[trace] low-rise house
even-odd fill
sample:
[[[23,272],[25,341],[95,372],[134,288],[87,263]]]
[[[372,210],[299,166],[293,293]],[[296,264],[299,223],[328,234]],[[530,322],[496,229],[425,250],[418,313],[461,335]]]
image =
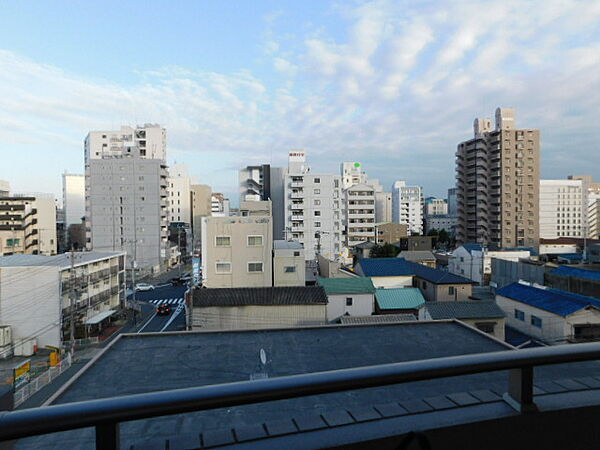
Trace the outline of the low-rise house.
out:
[[[372,250],[372,249],[377,245],[370,241],[366,241],[358,244],[354,246],[353,251],[357,258],[361,259],[364,258],[369,258]]]
[[[404,315],[409,314],[421,319],[425,319],[423,307],[425,304],[425,299],[418,288],[397,288],[395,289],[377,289],[375,295],[376,301],[375,310],[375,314],[380,315],[384,315],[388,314],[393,315],[401,314]]]
[[[467,277],[472,280],[481,285],[488,285],[490,281],[492,273],[492,267],[491,260],[494,258],[512,261],[518,261],[523,258],[528,258],[536,252],[531,249],[509,249],[493,251],[490,250],[480,244],[464,244],[456,249],[452,254],[448,266],[448,271],[454,274]]]
[[[287,327],[314,325],[319,325],[327,323],[327,296],[324,289],[320,286],[309,287],[293,286],[281,287],[235,288],[221,288],[217,289],[203,288],[194,289],[191,316],[192,329],[197,330],[211,329],[232,330],[254,328]]]
[[[412,287],[414,273],[413,268],[407,265],[405,259],[397,258],[365,258],[358,261],[354,269],[356,274],[361,276],[370,277],[373,283],[376,288],[395,288]]]
[[[327,320],[331,322],[339,319],[344,316],[361,316],[373,314],[375,309],[374,304],[374,300],[375,288],[370,278],[366,277],[355,277],[351,278],[318,278],[318,284],[324,288],[328,299],[327,310]]]
[[[600,338],[600,300],[592,297],[584,296],[542,286],[526,284],[522,282],[508,285],[498,290],[496,294],[496,302],[505,313],[507,317],[507,325],[534,338],[549,344],[559,344]]]
[[[459,301],[455,302],[428,302],[425,306],[425,320],[438,320],[457,319],[482,331],[492,335],[498,339],[504,341],[505,337],[505,314],[501,308],[493,301]]]
[[[432,251],[426,250],[421,250],[413,251],[407,250],[399,253],[397,257],[401,258],[432,268],[436,268],[436,258]]]

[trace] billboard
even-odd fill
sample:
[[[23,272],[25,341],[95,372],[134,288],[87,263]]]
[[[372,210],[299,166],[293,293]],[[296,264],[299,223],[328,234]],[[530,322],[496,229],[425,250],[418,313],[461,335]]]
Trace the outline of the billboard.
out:
[[[13,385],[15,390],[21,387],[26,384],[30,381],[31,371],[31,360],[26,360],[21,363],[17,366],[13,368]]]
[[[197,257],[193,257],[192,260],[192,270],[193,284],[195,285],[199,285],[201,280],[200,268],[201,266],[201,259]]]

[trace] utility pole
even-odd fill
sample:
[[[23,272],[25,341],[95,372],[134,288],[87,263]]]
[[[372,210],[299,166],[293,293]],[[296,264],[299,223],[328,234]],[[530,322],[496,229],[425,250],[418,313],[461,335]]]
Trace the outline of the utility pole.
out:
[[[71,351],[74,347],[75,326],[74,322],[75,318],[75,308],[76,298],[75,283],[74,254],[73,249],[71,249],[70,256],[70,310],[71,308],[70,317],[70,331]]]
[[[133,246],[133,253],[131,279],[132,277],[132,291],[133,289],[132,297],[133,311],[134,311],[133,315],[133,319],[134,325],[136,324],[137,308],[135,281],[135,275],[137,267],[137,260],[136,262],[137,254],[137,243],[134,239]]]
[[[179,267],[179,277],[181,277],[181,268],[183,259],[182,256],[181,236],[181,227],[179,226],[177,227],[178,233],[177,231],[178,237],[178,246],[180,253],[180,259],[178,267]]]

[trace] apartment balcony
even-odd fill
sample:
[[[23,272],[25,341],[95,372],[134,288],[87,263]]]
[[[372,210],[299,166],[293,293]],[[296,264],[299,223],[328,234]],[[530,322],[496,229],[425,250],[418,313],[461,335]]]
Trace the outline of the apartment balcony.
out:
[[[351,213],[349,211],[347,215],[348,219],[373,219],[375,214],[373,213],[375,212],[361,213]]]
[[[293,181],[290,183],[290,187],[295,188],[300,188],[304,187],[304,182],[302,181]]]
[[[296,226],[292,225],[291,230],[293,232],[303,232],[305,231],[304,226]]]
[[[303,221],[304,219],[304,215],[302,214],[293,214],[295,215],[291,215],[290,218],[291,221]]]
[[[289,197],[292,199],[303,199],[305,195],[304,194],[303,192],[296,193],[292,192]]]
[[[290,209],[295,210],[303,210],[304,208],[304,204],[302,203],[298,203],[296,204],[292,204],[290,205]]]

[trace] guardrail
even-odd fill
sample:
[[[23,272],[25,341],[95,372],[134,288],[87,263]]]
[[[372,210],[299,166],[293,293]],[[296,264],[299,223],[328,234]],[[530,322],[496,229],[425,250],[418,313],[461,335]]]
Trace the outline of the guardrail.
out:
[[[21,388],[14,392],[14,406],[17,407],[23,403],[30,397],[47,385],[69,368],[72,366],[72,357],[71,353],[67,353],[67,356],[56,365],[43,372]]]
[[[0,417],[0,441],[11,440],[43,434],[95,426],[97,449],[118,449],[120,444],[119,434],[120,422],[205,410],[365,388],[487,372],[509,370],[509,388],[503,399],[521,413],[537,409],[533,401],[533,369],[537,366],[578,362],[600,359],[600,342],[467,355],[338,370],[166,391],[117,397],[8,412]]]

